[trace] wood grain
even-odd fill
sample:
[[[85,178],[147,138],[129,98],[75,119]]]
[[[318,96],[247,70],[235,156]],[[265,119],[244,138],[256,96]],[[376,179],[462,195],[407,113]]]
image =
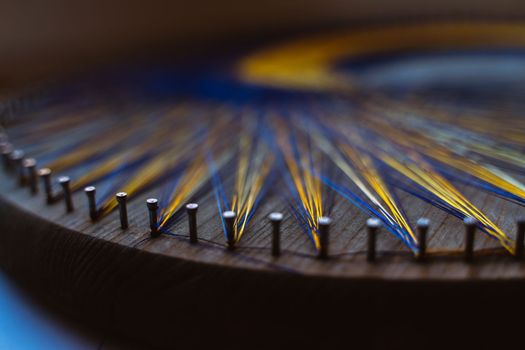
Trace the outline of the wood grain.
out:
[[[305,348],[338,347],[348,343],[348,329],[352,330],[352,345],[362,348],[417,348],[420,343],[429,348],[445,346],[452,341],[457,345],[501,345],[513,339],[499,337],[504,332],[518,332],[514,323],[494,323],[491,327],[492,332],[481,339],[475,337],[477,330],[492,319],[504,319],[525,310],[521,297],[524,291],[523,264],[501,254],[477,256],[474,264],[465,264],[460,257],[431,260],[423,264],[416,263],[399,242],[385,233],[380,234],[378,262],[366,263],[363,253],[366,242],[363,225],[366,218],[344,201],[338,201],[333,211],[333,220],[331,254],[354,252],[324,261],[317,260],[311,246],[292,218],[288,217],[283,223],[283,248],[287,250],[280,259],[270,257],[270,228],[265,216],[275,208],[286,212],[285,206],[273,199],[263,204],[236,252],[232,254],[219,245],[224,242],[215,205],[211,196],[199,198],[199,236],[217,243],[190,245],[187,238],[174,238],[163,235],[156,239],[149,239],[145,198],[156,194],[153,190],[129,201],[130,229],[120,230],[116,211],[94,224],[89,219],[85,194],[81,192],[74,195],[76,211],[66,215],[63,202],[45,206],[43,195],[31,196],[28,188],[18,188],[14,179],[2,172],[0,184],[0,263],[2,268],[42,300],[97,328],[161,348],[185,347],[202,348],[212,346],[240,348],[252,343],[254,348],[301,346]],[[461,223],[406,196],[402,197],[412,221],[422,214],[432,219],[430,247],[461,248],[463,237]],[[466,188],[466,192],[508,231],[513,231],[513,217],[520,212],[515,206]],[[476,250],[498,247],[495,242],[477,235]],[[174,232],[185,236],[188,226],[183,215],[181,221],[175,225]],[[445,323],[449,330],[428,344],[428,340]]]
[[[356,279],[417,280],[424,279],[449,281],[458,280],[493,280],[523,278],[525,271],[525,265],[515,260],[501,248],[498,242],[479,232],[476,237],[476,263],[468,264],[463,262],[461,252],[463,248],[464,230],[461,221],[411,196],[399,193],[403,205],[412,223],[422,216],[430,218],[429,250],[438,248],[458,251],[458,255],[443,257],[429,257],[428,263],[416,263],[410,251],[384,229],[378,236],[378,261],[372,264],[365,261],[366,245],[365,216],[341,198],[336,199],[332,212],[333,225],[331,229],[330,248],[331,258],[327,261],[316,260],[316,253],[307,237],[283,203],[271,195],[258,210],[235,252],[229,252],[224,249],[225,242],[217,209],[212,191],[202,191],[207,194],[197,199],[200,206],[198,214],[198,230],[201,241],[196,245],[189,244],[187,219],[184,212],[171,229],[178,237],[163,235],[155,239],[150,239],[145,198],[160,195],[159,190],[153,190],[130,199],[128,205],[130,227],[126,231],[120,228],[117,210],[94,223],[89,219],[86,195],[81,191],[74,194],[75,212],[67,214],[62,201],[51,205],[45,205],[43,195],[32,196],[28,188],[19,188],[15,180],[3,174],[1,188],[6,200],[28,211],[28,217],[38,216],[71,230],[73,235],[83,234],[90,237],[149,252],[162,257],[176,257],[190,262],[252,270],[259,270],[281,274],[298,274],[308,276],[329,276]],[[463,188],[463,192],[507,233],[513,237],[515,229],[515,219],[520,213],[520,207],[488,194],[471,188]],[[271,226],[266,216],[275,209],[286,214],[282,227],[282,257],[275,258],[270,255]]]

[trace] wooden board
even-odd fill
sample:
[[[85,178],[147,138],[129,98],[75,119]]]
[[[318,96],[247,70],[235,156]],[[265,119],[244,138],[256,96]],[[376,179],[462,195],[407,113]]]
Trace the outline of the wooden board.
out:
[[[81,191],[74,194],[75,212],[66,213],[63,201],[46,206],[43,194],[32,196],[28,188],[19,188],[16,180],[3,173],[1,188],[5,200],[27,211],[29,217],[38,216],[71,230],[73,236],[82,234],[98,239],[156,254],[160,257],[169,256],[187,260],[191,262],[285,274],[328,276],[357,279],[416,280],[424,279],[437,280],[494,280],[522,278],[525,272],[525,264],[515,260],[500,247],[498,242],[478,231],[476,238],[476,261],[472,264],[463,262],[464,228],[461,221],[411,196],[403,195],[401,201],[412,223],[422,216],[432,220],[428,243],[430,252],[437,247],[457,251],[457,255],[444,257],[429,257],[427,263],[419,263],[415,261],[412,253],[395,237],[383,229],[378,236],[378,261],[372,264],[366,261],[366,217],[342,198],[337,199],[333,210],[330,240],[330,259],[326,261],[317,259],[313,246],[283,203],[273,196],[262,205],[251,222],[248,231],[234,252],[227,251],[219,214],[213,196],[213,191],[199,199],[198,224],[199,237],[203,239],[196,246],[189,243],[187,218],[184,213],[171,230],[180,237],[164,235],[154,239],[150,237],[145,199],[155,195],[155,189],[129,199],[128,208],[130,227],[126,230],[121,230],[117,210],[95,223],[89,219],[86,195]],[[506,232],[513,238],[515,228],[515,221],[521,213],[521,208],[500,198],[465,187],[463,192]],[[271,256],[271,226],[267,217],[269,213],[278,210],[286,214],[282,226],[282,256],[276,258]]]
[[[366,262],[367,236],[365,229],[366,215],[337,194],[329,215],[332,219],[329,259],[320,261],[312,244],[278,194],[284,184],[277,181],[256,212],[235,251],[227,251],[217,205],[211,187],[192,198],[200,205],[198,216],[199,244],[189,244],[187,216],[183,213],[171,229],[175,237],[164,234],[154,239],[150,235],[145,198],[162,196],[160,184],[130,197],[128,202],[129,228],[123,231],[119,226],[118,211],[114,211],[95,222],[90,221],[86,196],[81,190],[72,195],[76,210],[67,214],[63,200],[47,206],[42,192],[33,196],[27,187],[19,187],[13,175],[2,171],[0,175],[0,266],[43,300],[101,329],[122,334],[152,346],[192,348],[216,346],[223,347],[259,347],[300,346],[305,348],[332,347],[351,344],[359,348],[429,347],[428,338],[436,348],[453,344],[470,345],[476,344],[502,346],[504,334],[519,334],[520,323],[500,322],[525,311],[522,295],[525,290],[525,263],[515,259],[503,249],[497,241],[480,232],[476,234],[475,259],[471,264],[463,261],[464,227],[460,220],[404,192],[396,193],[411,225],[420,217],[429,217],[431,224],[428,242],[430,256],[424,263],[416,262],[412,253],[404,244],[384,229],[379,233],[377,262]],[[463,194],[514,240],[517,220],[522,214],[522,207],[475,188],[455,183]],[[270,255],[271,228],[267,215],[276,210],[286,215],[282,227],[282,255],[276,258]],[[444,324],[449,328],[438,337],[432,337]],[[232,187],[233,178],[223,178],[225,186]],[[437,256],[433,251],[448,250],[447,256]],[[481,337],[478,330],[487,328],[488,332]]]
[[[257,340],[256,348],[278,346],[301,346],[309,349],[324,346],[340,346],[347,343],[349,328],[354,346],[379,349],[386,346],[416,348],[435,334],[435,330],[446,322],[450,330],[436,338],[429,347],[446,346],[451,340],[456,344],[504,344],[513,338],[500,339],[497,332],[512,332],[519,324],[511,322],[490,325],[493,332],[482,338],[475,337],[477,330],[491,320],[504,318],[523,311],[523,264],[503,255],[490,255],[477,258],[474,264],[465,264],[461,258],[438,259],[422,264],[417,264],[396,240],[383,233],[380,239],[381,252],[377,264],[366,263],[362,254],[320,261],[310,256],[296,256],[290,252],[315,255],[308,243],[289,217],[283,225],[283,245],[288,252],[278,259],[271,258],[268,251],[269,227],[264,217],[270,209],[267,204],[262,207],[248,234],[234,254],[217,245],[190,245],[187,240],[163,236],[156,239],[149,238],[144,200],[148,195],[130,200],[130,230],[119,229],[116,212],[94,224],[88,219],[85,194],[75,194],[76,212],[67,215],[62,202],[49,206],[43,204],[43,195],[32,197],[26,188],[18,189],[13,179],[2,173],[0,208],[0,261],[3,268],[42,300],[97,328],[128,337],[153,348],[226,346],[236,348]],[[345,249],[364,250],[363,217],[345,203],[339,203],[334,213],[333,245],[332,253]],[[415,218],[425,212],[439,230],[432,230],[430,245],[462,246],[461,223],[414,204]],[[200,200],[199,231],[202,237],[221,243],[222,237],[215,207]],[[491,201],[480,193],[478,199],[495,213],[518,212],[502,201]],[[496,246],[479,235],[476,248]],[[186,223],[183,219],[176,230],[183,235],[186,231]],[[385,256],[386,249],[397,254]],[[505,224],[512,229],[512,219]],[[242,248],[250,246],[264,249]]]

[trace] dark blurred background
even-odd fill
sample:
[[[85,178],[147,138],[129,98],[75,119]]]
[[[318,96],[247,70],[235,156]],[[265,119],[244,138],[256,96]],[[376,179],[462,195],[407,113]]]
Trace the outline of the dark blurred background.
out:
[[[2,0],[0,4],[0,87],[6,87],[75,70],[88,65],[110,62],[128,55],[151,55],[168,50],[175,52],[190,52],[212,43],[217,45],[269,34],[297,31],[306,28],[399,18],[404,20],[449,16],[466,18],[473,17],[521,17],[525,12],[525,2],[521,0],[451,0],[429,1],[407,0],[278,0],[252,1],[232,0],[218,1],[210,0],[176,1],[152,0],[148,1],[128,0]]]

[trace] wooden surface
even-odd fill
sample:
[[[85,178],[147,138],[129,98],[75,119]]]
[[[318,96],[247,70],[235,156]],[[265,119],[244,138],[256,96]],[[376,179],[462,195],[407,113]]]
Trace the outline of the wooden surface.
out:
[[[405,209],[412,224],[421,216],[429,218],[431,222],[428,244],[430,251],[437,248],[458,252],[454,255],[429,257],[425,263],[416,263],[412,254],[400,241],[383,229],[378,236],[378,258],[376,263],[366,263],[366,245],[365,216],[341,198],[337,198],[331,216],[333,220],[330,239],[330,260],[324,261],[318,260],[312,245],[283,202],[272,196],[259,208],[235,252],[226,251],[220,220],[212,191],[202,191],[209,194],[199,198],[198,227],[199,237],[204,239],[197,245],[191,245],[187,236],[187,218],[184,212],[171,230],[180,237],[163,235],[155,239],[150,238],[145,199],[160,194],[154,189],[128,200],[130,227],[126,231],[120,228],[117,210],[93,224],[89,218],[86,195],[81,191],[74,194],[75,212],[66,214],[63,201],[46,206],[43,193],[32,197],[28,188],[19,188],[14,178],[2,173],[1,189],[4,199],[11,205],[27,211],[28,219],[37,216],[71,230],[71,235],[83,235],[152,253],[161,258],[171,256],[192,262],[251,270],[259,270],[282,274],[316,275],[358,279],[417,280],[426,279],[443,281],[521,279],[525,272],[525,264],[515,260],[502,249],[497,241],[489,238],[481,232],[477,233],[475,246],[476,258],[473,264],[465,263],[462,258],[464,239],[464,229],[461,221],[413,197],[399,193]],[[515,231],[515,220],[522,212],[521,207],[486,193],[465,187],[463,192],[506,232],[513,238]],[[282,256],[277,258],[271,257],[271,228],[267,217],[269,213],[277,210],[286,214],[282,227]]]
[[[4,270],[43,302],[97,329],[130,339],[140,348],[202,348],[217,347],[242,348],[249,344],[254,348],[302,347],[306,349],[324,347],[340,347],[348,343],[349,333],[352,345],[364,349],[407,348],[459,346],[501,346],[514,343],[514,336],[502,338],[501,334],[519,334],[520,323],[493,321],[506,320],[525,311],[522,295],[525,289],[524,264],[502,253],[496,242],[478,234],[476,242],[477,257],[473,264],[465,264],[460,256],[432,259],[423,264],[415,263],[409,252],[394,238],[383,232],[379,237],[378,262],[366,263],[364,253],[366,238],[363,226],[366,218],[344,201],[338,200],[334,209],[330,261],[319,261],[306,237],[288,213],[283,224],[283,257],[270,257],[270,226],[265,218],[269,212],[277,209],[287,213],[286,207],[273,198],[262,205],[235,253],[226,251],[216,207],[211,195],[199,199],[199,235],[216,243],[190,245],[187,238],[162,237],[149,239],[145,198],[156,195],[155,189],[129,200],[130,229],[120,230],[117,211],[94,224],[89,220],[86,196],[82,191],[74,195],[75,211],[66,215],[63,201],[47,206],[43,195],[31,196],[28,188],[18,188],[15,179],[2,172],[0,184],[0,264]],[[410,219],[415,220],[423,214],[431,219],[430,247],[462,248],[463,230],[461,222],[408,197],[402,197]],[[521,213],[519,207],[466,188],[466,193],[508,232],[513,233],[515,217]],[[173,231],[186,236],[187,224],[184,214]],[[478,338],[479,331],[489,323],[492,331]],[[490,255],[478,256],[484,248],[494,248]],[[434,336],[445,323],[448,331]]]
[[[311,348],[344,346],[350,337],[353,345],[363,349],[404,348],[437,348],[454,344],[458,346],[501,346],[514,343],[515,337],[501,334],[519,334],[520,323],[493,321],[506,320],[525,311],[522,295],[525,285],[523,279],[501,278],[479,278],[481,271],[486,276],[496,277],[496,271],[514,271],[517,277],[522,265],[504,258],[490,258],[468,267],[459,261],[432,262],[420,267],[405,256],[398,259],[382,259],[376,265],[367,265],[360,256],[355,262],[331,260],[325,263],[309,257],[302,259],[283,256],[283,260],[297,269],[316,268],[309,276],[275,270],[228,253],[222,249],[190,248],[186,241],[165,237],[150,241],[145,227],[143,205],[138,205],[137,213],[131,216],[131,232],[120,232],[112,217],[107,218],[108,231],[98,231],[102,238],[96,237],[79,196],[76,214],[64,215],[62,203],[45,208],[42,197],[31,198],[25,191],[14,190],[13,182],[3,177],[0,204],[0,263],[5,271],[43,302],[99,329],[135,340],[140,348],[205,348],[214,347],[242,348],[249,344],[254,348],[296,347]],[[332,278],[327,275],[349,276],[352,270],[371,273],[364,278]],[[306,243],[297,239],[285,245],[289,248],[297,246],[309,251]],[[435,266],[442,266],[435,278],[414,278],[415,274],[430,276]],[[243,255],[264,259],[267,254],[257,251]],[[492,331],[479,338],[479,329],[488,325]],[[62,221],[87,233],[81,233],[58,224]],[[456,270],[470,272],[469,278],[460,278]],[[13,204],[14,195],[25,200],[20,206]],[[448,331],[435,334],[444,324]],[[443,281],[446,276],[455,276],[453,280]],[[38,208],[38,215],[31,211]]]

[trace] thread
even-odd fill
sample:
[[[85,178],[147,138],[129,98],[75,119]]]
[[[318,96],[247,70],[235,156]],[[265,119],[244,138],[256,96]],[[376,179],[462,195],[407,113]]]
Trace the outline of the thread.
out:
[[[525,184],[519,179],[525,168],[522,152],[525,146],[524,123],[514,107],[501,107],[511,99],[499,96],[492,90],[489,98],[476,90],[472,101],[460,96],[444,102],[435,99],[441,92],[430,89],[427,96],[419,91],[378,92],[358,83],[353,71],[337,65],[345,59],[359,59],[355,52],[370,53],[367,45],[359,47],[353,34],[345,32],[325,37],[325,54],[317,56],[314,45],[308,46],[309,39],[298,43],[274,47],[265,53],[257,52],[228,63],[238,68],[238,75],[218,78],[210,64],[192,78],[178,76],[171,82],[178,86],[169,99],[158,98],[154,102],[132,100],[137,91],[129,91],[117,84],[109,88],[126,97],[122,115],[115,116],[115,106],[90,84],[70,100],[57,95],[33,118],[14,123],[1,133],[0,145],[6,172],[15,170],[19,185],[29,184],[33,195],[37,192],[35,165],[25,155],[37,155],[47,203],[51,204],[55,198],[50,173],[69,174],[73,180],[59,177],[68,213],[73,211],[72,195],[89,184],[97,187],[97,198],[89,202],[91,219],[107,216],[118,207],[122,229],[128,227],[125,203],[115,196],[116,191],[124,191],[132,197],[158,189],[162,194],[150,214],[150,231],[155,236],[178,224],[186,203],[203,198],[208,194],[214,195],[228,248],[238,247],[250,228],[250,222],[265,204],[279,199],[310,241],[316,254],[326,257],[328,244],[322,241],[320,218],[330,216],[333,203],[347,202],[367,217],[372,217],[419,258],[446,253],[427,249],[423,227],[410,221],[404,207],[403,192],[462,220],[472,218],[482,233],[496,240],[511,254],[523,256],[522,235],[516,243],[498,224],[494,215],[481,209],[464,192],[464,187],[525,206]],[[408,26],[406,38],[419,42],[427,35],[451,39],[434,43],[439,52],[447,42],[453,48],[467,41],[462,32],[447,24],[439,32],[433,24],[416,28]],[[518,47],[525,45],[517,34],[485,41],[489,27],[497,33],[524,33],[523,25],[470,27],[472,40],[499,54],[500,41],[513,40]],[[384,49],[391,48],[381,32],[370,44]],[[472,260],[473,238],[467,233],[465,259]],[[196,224],[190,221],[190,242],[196,243]],[[235,212],[233,223],[224,217],[225,212]],[[369,255],[375,257],[375,242],[368,247]],[[291,55],[290,48],[297,49],[305,55]],[[255,85],[250,89],[236,78]],[[273,243],[274,255],[278,255],[277,243]],[[280,53],[267,57],[267,52]],[[14,145],[25,151],[13,150]]]

